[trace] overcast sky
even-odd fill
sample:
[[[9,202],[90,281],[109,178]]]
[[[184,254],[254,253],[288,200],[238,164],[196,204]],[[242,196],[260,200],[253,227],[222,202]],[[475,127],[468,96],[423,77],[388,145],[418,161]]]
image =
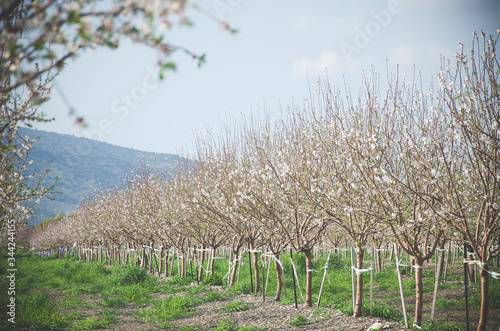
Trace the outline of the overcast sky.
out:
[[[279,116],[281,109],[308,96],[308,75],[313,87],[318,78],[324,79],[326,66],[331,84],[345,80],[356,91],[359,87],[363,72],[371,72],[372,67],[385,75],[387,69],[386,58],[391,72],[399,63],[401,74],[411,79],[414,67],[421,71],[425,79],[436,78],[440,68],[440,54],[451,59],[462,41],[465,51],[470,51],[472,32],[482,30],[495,36],[500,25],[500,0],[385,0],[343,1],[311,0],[307,1],[263,0],[212,0],[198,2],[200,6],[239,30],[235,36],[221,30],[214,21],[194,10],[186,12],[195,23],[194,27],[177,29],[168,33],[172,42],[207,56],[207,63],[199,69],[196,62],[180,54],[174,57],[178,64],[178,71],[167,75],[160,83],[156,69],[157,53],[142,46],[125,42],[118,50],[101,49],[87,52],[68,64],[57,80],[67,99],[89,124],[85,130],[76,125],[60,95],[53,89],[52,99],[40,109],[48,116],[57,118],[55,122],[37,125],[39,129],[93,138],[116,145],[154,152],[174,153],[193,144],[193,132],[204,131],[207,126],[215,130],[219,130],[219,120],[229,113],[238,116],[267,109],[271,116]]]

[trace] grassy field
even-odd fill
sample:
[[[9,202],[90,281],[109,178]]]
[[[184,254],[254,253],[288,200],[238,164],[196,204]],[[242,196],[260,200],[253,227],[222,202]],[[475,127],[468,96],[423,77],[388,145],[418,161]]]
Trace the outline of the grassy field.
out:
[[[79,262],[77,257],[58,259],[54,257],[42,258],[30,253],[18,253],[16,280],[16,321],[14,330],[66,330],[121,329],[125,319],[131,328],[136,322],[138,329],[156,330],[163,329],[201,330],[195,327],[183,328],[175,326],[178,321],[196,314],[196,307],[212,302],[222,302],[214,313],[221,315],[216,330],[260,330],[254,325],[236,326],[227,313],[251,310],[251,304],[241,299],[238,295],[251,294],[248,262],[242,265],[239,283],[229,289],[224,288],[222,277],[227,273],[227,260],[215,260],[215,274],[198,284],[190,276],[183,278],[176,275],[177,267],[173,267],[173,276],[168,279],[160,279],[135,266],[127,265],[110,266],[95,262]],[[465,330],[465,302],[463,284],[463,265],[453,265],[449,270],[445,281],[441,279],[436,306],[437,323],[426,322],[421,328],[425,330]],[[320,306],[337,310],[348,315],[352,314],[351,279],[350,262],[336,256],[330,261],[328,274]],[[372,314],[385,319],[402,322],[401,304],[394,265],[387,262],[385,272],[374,274],[374,302]],[[8,291],[6,255],[2,252],[0,270],[2,275],[0,285],[2,316],[0,322],[0,330],[13,330],[12,325],[6,321],[7,315],[4,311],[9,299]],[[490,298],[490,329],[496,331],[500,322],[500,280],[491,279]],[[434,280],[434,266],[425,265],[424,276],[425,301],[424,308],[424,322],[429,320]],[[415,282],[409,270],[403,269],[404,286],[409,320],[412,321]],[[282,297],[281,306],[294,304],[293,287],[289,260],[284,261],[287,295]],[[479,284],[472,284],[470,293],[471,325],[477,322],[480,299]],[[313,302],[316,302],[323,273],[324,258],[318,258],[313,268],[320,271],[315,273],[313,285]],[[305,259],[301,255],[294,257],[303,293],[305,284]],[[272,301],[276,285],[275,269],[271,267],[266,301]],[[364,278],[365,292],[364,296],[363,315],[369,315],[369,273]],[[288,323],[292,327],[314,323],[312,319],[298,314]],[[325,314],[325,308],[317,308],[313,314]],[[298,303],[302,302],[298,289]],[[262,292],[254,296],[262,296]]]

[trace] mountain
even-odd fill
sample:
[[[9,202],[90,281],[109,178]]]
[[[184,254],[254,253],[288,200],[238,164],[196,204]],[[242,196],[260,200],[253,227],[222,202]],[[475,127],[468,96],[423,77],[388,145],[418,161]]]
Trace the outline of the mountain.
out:
[[[98,190],[116,187],[122,187],[126,175],[133,171],[138,170],[144,165],[155,166],[159,168],[167,167],[179,159],[178,155],[147,152],[117,146],[95,140],[33,129],[21,128],[18,133],[23,137],[27,135],[31,139],[38,137],[27,159],[34,162],[26,168],[28,173],[38,170],[50,169],[49,174],[43,183],[47,186],[52,184],[57,176],[59,178],[54,189],[62,194],[51,194],[52,201],[44,197],[35,208],[35,214],[29,221],[29,225],[37,225],[45,219],[55,217],[59,212],[66,214],[74,211],[82,200],[94,194]]]

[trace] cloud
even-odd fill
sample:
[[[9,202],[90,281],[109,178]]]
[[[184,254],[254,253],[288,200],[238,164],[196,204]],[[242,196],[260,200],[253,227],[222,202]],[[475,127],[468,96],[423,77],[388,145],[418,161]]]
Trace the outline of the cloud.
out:
[[[345,60],[341,54],[324,50],[319,53],[318,59],[314,60],[308,57],[303,57],[295,61],[292,66],[289,76],[293,78],[299,77],[303,77],[309,75],[324,75],[327,69],[329,73],[342,73],[349,69]]]

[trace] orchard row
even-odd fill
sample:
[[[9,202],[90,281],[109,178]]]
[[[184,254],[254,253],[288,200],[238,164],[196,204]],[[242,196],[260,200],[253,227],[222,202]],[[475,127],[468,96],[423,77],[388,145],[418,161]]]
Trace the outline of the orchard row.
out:
[[[194,154],[180,159],[174,167],[167,169],[145,169],[127,179],[123,188],[104,192],[83,203],[77,211],[37,233],[32,243],[35,247],[48,249],[63,246],[118,246],[129,245],[174,248],[183,253],[189,247],[214,250],[223,245],[231,247],[232,256],[238,256],[241,248],[248,245],[252,251],[264,244],[278,258],[285,246],[305,256],[307,271],[305,301],[312,306],[312,250],[319,245],[336,247],[346,237],[357,247],[356,268],[362,270],[366,244],[381,246],[395,241],[414,261],[416,286],[415,325],[421,325],[423,291],[421,266],[433,256],[435,249],[452,240],[465,242],[479,264],[482,290],[481,314],[478,329],[485,329],[488,313],[489,262],[499,254],[500,226],[500,116],[499,65],[495,49],[497,39],[474,35],[471,54],[464,53],[462,45],[453,62],[443,60],[437,91],[391,76],[382,86],[377,75],[365,79],[359,96],[353,98],[349,90],[330,85],[327,81],[318,82],[316,90],[301,104],[287,107],[279,121],[256,117],[225,121],[219,134],[211,132],[197,138]],[[361,316],[363,274],[359,272],[354,315]],[[281,267],[277,262],[275,266],[279,285]]]

